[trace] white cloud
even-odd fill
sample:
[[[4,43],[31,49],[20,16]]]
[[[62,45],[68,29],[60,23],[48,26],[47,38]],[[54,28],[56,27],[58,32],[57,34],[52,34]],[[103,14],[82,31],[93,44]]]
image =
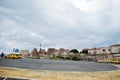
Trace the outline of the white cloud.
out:
[[[1,37],[0,42],[1,42],[0,45],[2,45],[2,46],[10,49],[14,48],[25,49],[31,49],[32,47],[32,49],[36,47],[38,48],[39,45],[42,41],[42,43],[46,40],[43,36],[38,34],[34,32],[24,31],[26,30],[22,30],[18,29],[20,30],[6,32],[2,32],[0,36]]]
[[[56,23],[57,25],[57,23],[65,25],[65,27],[72,28],[74,27],[72,26],[76,24],[75,18],[74,18],[72,14],[71,16],[71,12],[67,12],[68,8],[71,6],[69,2],[71,1],[67,0],[63,0],[59,1],[51,0],[53,1],[46,0],[48,1],[41,0],[43,1],[36,0],[38,1],[33,1],[35,9],[38,13],[39,14],[45,14],[42,16],[47,16],[47,18],[43,20],[47,21],[45,22],[50,24],[51,24],[51,23],[55,25],[57,27]],[[44,9],[43,11],[42,9],[42,13],[40,10],[42,6]],[[40,5],[41,3],[42,1],[42,5]]]
[[[76,8],[80,9],[79,10],[89,14],[90,13],[96,13],[100,10],[104,8],[104,6],[105,6],[103,2],[101,4],[101,0],[93,0],[87,1],[89,0],[73,0],[73,2],[72,2]]]
[[[18,47],[22,49],[24,48],[29,49],[33,49],[34,47],[38,47],[39,49],[39,44],[41,43],[43,48],[54,47],[58,48],[62,47],[67,48],[75,48],[80,49],[86,47],[100,46],[100,47],[108,42],[112,43],[119,42],[119,37],[120,26],[119,28],[120,22],[119,24],[120,18],[120,8],[119,4],[120,0],[62,0],[58,1],[54,0],[27,0],[23,2],[21,1],[14,1],[16,2],[6,1],[2,6],[0,4],[0,12],[3,14],[0,14],[0,43],[1,47],[7,48],[9,49],[14,47]],[[4,4],[9,4],[8,6],[4,5]],[[15,5],[18,4],[19,2],[19,5]]]
[[[16,12],[14,10],[7,8],[0,6],[0,12],[6,14],[4,13],[11,14],[15,14]]]
[[[4,21],[4,19],[1,21],[1,25],[5,26],[9,26],[10,28],[10,25],[14,26],[12,25],[16,26],[16,24],[13,20],[9,19],[5,19]]]

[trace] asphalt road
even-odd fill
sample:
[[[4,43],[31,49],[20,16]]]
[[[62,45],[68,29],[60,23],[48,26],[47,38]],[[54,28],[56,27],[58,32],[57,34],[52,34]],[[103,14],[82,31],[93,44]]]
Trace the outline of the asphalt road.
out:
[[[4,59],[0,58],[0,66],[10,67],[21,68],[30,69],[45,70],[61,71],[81,71],[88,72],[101,71],[105,71],[114,70],[119,69],[111,64],[101,63],[94,62],[78,61],[64,61],[54,60],[50,60],[34,59]]]

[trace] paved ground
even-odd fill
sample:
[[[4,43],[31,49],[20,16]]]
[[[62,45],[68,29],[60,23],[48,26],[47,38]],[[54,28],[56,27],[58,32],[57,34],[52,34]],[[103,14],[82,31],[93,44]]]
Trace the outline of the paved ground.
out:
[[[19,68],[32,69],[47,70],[62,71],[83,71],[88,72],[101,71],[105,71],[114,70],[118,69],[118,68],[110,64],[101,63],[93,62],[77,61],[63,61],[55,60],[57,61],[53,60],[49,60],[35,59],[4,59],[0,58],[0,66],[11,67]]]

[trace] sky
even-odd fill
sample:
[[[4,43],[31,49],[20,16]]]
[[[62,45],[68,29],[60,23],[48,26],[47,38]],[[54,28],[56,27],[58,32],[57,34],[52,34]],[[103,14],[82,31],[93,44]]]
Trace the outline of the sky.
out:
[[[40,48],[39,44],[43,45],[41,47],[45,49],[50,48],[55,48],[60,49],[58,48],[72,49],[76,49],[80,50],[84,48],[100,47],[104,47],[109,46],[113,44],[117,44],[120,43],[120,33],[119,35],[120,29],[120,0],[0,0],[0,52],[3,52],[8,53],[12,52],[13,48],[17,48],[21,50],[28,50],[32,51],[34,47],[35,48],[39,49]]]

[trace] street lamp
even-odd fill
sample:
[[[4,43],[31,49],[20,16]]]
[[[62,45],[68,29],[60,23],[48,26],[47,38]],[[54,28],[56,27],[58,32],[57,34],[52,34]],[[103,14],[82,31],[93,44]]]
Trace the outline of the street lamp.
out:
[[[41,42],[39,46],[40,46],[40,50],[41,48]]]
[[[41,57],[41,42],[40,44],[39,47],[40,45],[40,50],[39,57]]]
[[[96,63],[96,48],[94,48],[94,60]]]

